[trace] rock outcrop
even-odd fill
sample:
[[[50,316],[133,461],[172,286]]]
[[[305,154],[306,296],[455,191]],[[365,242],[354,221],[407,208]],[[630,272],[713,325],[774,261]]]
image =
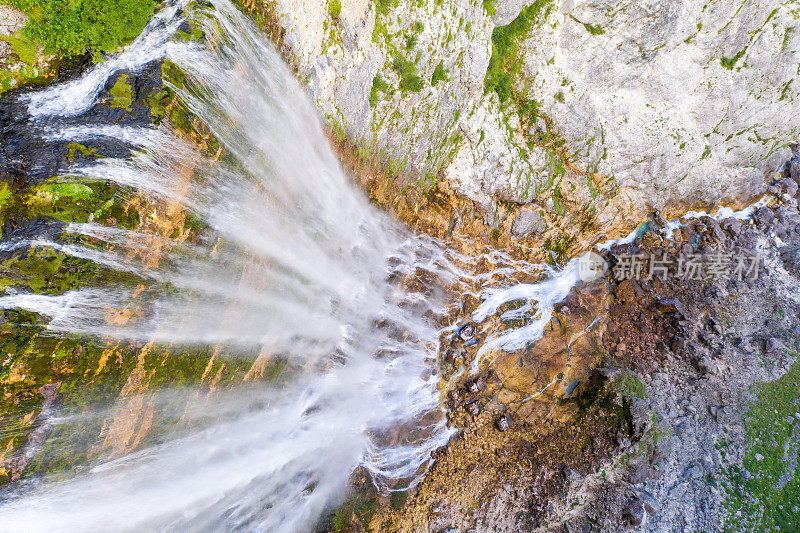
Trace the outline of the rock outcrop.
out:
[[[525,203],[544,200],[565,172],[612,177],[637,208],[743,202],[763,192],[764,176],[787,157],[786,143],[797,136],[800,107],[797,65],[800,60],[800,7],[786,0],[734,3],[654,0],[632,3],[538,0],[534,2],[514,0],[477,3],[460,0],[404,1],[366,1],[278,0],[275,10],[285,30],[284,47],[329,124],[359,145],[364,155],[381,158],[389,168],[425,181],[445,177],[454,190],[477,203],[489,219],[499,202]],[[500,64],[509,82],[503,91],[487,91],[487,72]],[[500,57],[503,40],[514,40],[513,57]]]

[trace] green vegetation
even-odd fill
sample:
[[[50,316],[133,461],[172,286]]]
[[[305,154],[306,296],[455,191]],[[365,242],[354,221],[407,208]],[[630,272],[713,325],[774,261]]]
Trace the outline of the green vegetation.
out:
[[[19,58],[22,62],[32,67],[36,63],[37,53],[36,43],[31,39],[22,33],[19,33],[15,36],[4,36],[0,35],[0,40],[7,42],[11,46],[12,50]]]
[[[337,20],[341,13],[342,6],[340,0],[331,0],[328,5],[328,11],[333,20]]]
[[[431,80],[431,85],[433,86],[437,85],[438,82],[447,80],[447,78],[442,60],[436,67],[432,75]]]
[[[99,154],[93,149],[81,144],[73,142],[68,143],[68,152],[67,157],[70,162],[74,162],[76,154],[79,153],[86,157],[97,157]]]
[[[732,70],[738,61],[743,57],[747,50],[747,46],[742,49],[736,55],[731,58],[727,58],[724,56],[722,56],[720,61],[722,66],[727,69]]]
[[[399,88],[404,92],[419,92],[424,86],[423,80],[419,77],[415,63],[407,59],[398,53],[393,56],[392,69],[397,73],[400,78]]]
[[[548,262],[552,264],[554,263],[563,264],[569,259],[569,250],[575,241],[575,236],[571,235],[563,234],[555,238],[549,237],[545,240],[544,248],[550,252],[550,256]]]
[[[800,360],[793,365],[789,372],[776,381],[755,386],[757,397],[746,415],[746,437],[751,446],[744,457],[743,468],[728,472],[728,478],[723,481],[727,496],[725,507],[728,514],[728,524],[749,531],[800,531],[800,470],[796,464],[800,441],[800,381]]]
[[[132,89],[128,81],[128,74],[122,74],[119,77],[113,87],[111,88],[110,93],[113,99],[110,104],[113,107],[124,108],[130,112],[133,99]]]
[[[48,181],[19,194],[20,200],[17,204],[8,208],[29,219],[46,216],[70,222],[85,222],[91,217],[98,222],[107,222],[131,229],[139,224],[139,216],[137,210],[129,208],[116,194],[117,188],[108,183],[94,183],[88,184],[59,181]],[[76,144],[70,150],[74,158],[76,150],[82,154],[92,154],[93,150]]]
[[[376,0],[376,14],[380,16],[381,15],[387,15],[392,7],[397,7],[399,0]]]
[[[796,26],[786,27],[781,50],[785,51],[791,41],[791,37],[797,28]]]
[[[24,12],[30,16],[30,21],[23,30],[23,35],[28,39],[41,45],[47,53],[66,56],[78,55],[89,52],[97,56],[103,52],[111,51],[135,38],[152,16],[155,6],[154,0],[2,0],[3,2]]]
[[[605,30],[600,26],[595,26],[588,23],[582,22],[576,18],[572,15],[569,16],[576,22],[582,25],[586,30],[586,31],[592,35],[601,35],[605,33]]]
[[[483,0],[482,4],[486,12],[489,16],[491,16],[495,15],[496,11],[496,0]]]
[[[635,374],[626,374],[616,382],[616,386],[620,393],[624,396],[641,399],[646,399],[647,396],[645,383]]]
[[[389,84],[378,75],[376,75],[373,80],[373,83],[370,94],[370,104],[373,108],[380,99],[379,92],[387,94],[389,90]]]
[[[9,204],[13,197],[13,193],[11,192],[9,184],[5,182],[0,182],[0,213]]]
[[[352,530],[350,526],[354,520],[358,523],[362,531],[370,531],[369,523],[377,508],[377,498],[369,498],[365,493],[358,493],[347,501],[343,506],[336,510],[332,519],[331,530],[338,533]]]
[[[553,7],[553,0],[536,0],[533,4],[522,10],[519,16],[506,26],[495,28],[492,34],[492,53],[484,83],[486,92],[497,92],[501,103],[508,101],[512,95],[512,77],[519,72],[521,62],[519,57],[518,42],[526,37],[534,25],[539,24],[547,17]]]
[[[0,290],[4,290],[10,287],[28,289],[38,293],[57,294],[79,287],[81,278],[93,277],[97,268],[92,263],[70,256],[47,247],[34,248],[22,256],[15,256],[1,262],[3,275],[0,279]]]

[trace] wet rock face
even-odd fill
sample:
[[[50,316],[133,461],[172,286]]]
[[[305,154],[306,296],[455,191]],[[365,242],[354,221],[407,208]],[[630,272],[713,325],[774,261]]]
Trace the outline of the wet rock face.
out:
[[[448,397],[449,420],[463,432],[441,455],[401,520],[406,520],[419,507],[437,509],[404,523],[410,529],[528,530],[546,525],[573,532],[587,525],[591,531],[670,530],[681,524],[697,530],[721,531],[724,516],[723,493],[710,479],[718,480],[736,460],[737,454],[721,455],[717,448],[724,439],[735,439],[742,448],[748,442],[742,427],[743,395],[756,380],[767,379],[764,367],[779,369],[790,363],[786,353],[793,346],[792,327],[800,334],[796,312],[775,318],[775,297],[786,283],[774,269],[783,265],[789,272],[800,256],[800,234],[787,230],[779,242],[776,224],[791,226],[798,215],[796,202],[789,199],[768,206],[750,221],[702,219],[689,220],[667,239],[657,230],[667,225],[657,214],[651,217],[652,228],[632,243],[612,247],[605,256],[612,268],[605,280],[577,285],[557,308],[544,336],[526,351],[494,357],[490,370],[464,378]],[[705,261],[718,257],[750,257],[764,251],[765,241],[774,243],[759,276],[704,275],[696,279],[682,279],[675,270],[682,257],[690,255]],[[649,275],[646,262],[640,276],[625,279],[615,274],[628,255],[652,256],[673,264],[667,276]],[[764,311],[774,316],[764,322]]]
[[[492,359],[491,371],[500,385],[493,399],[520,419],[535,419],[541,416],[551,416],[567,420],[571,419],[575,412],[575,404],[557,406],[557,400],[575,397],[582,393],[589,381],[592,367],[597,363],[600,351],[603,323],[597,320],[607,311],[608,285],[604,280],[579,285],[563,302],[556,306],[552,320],[546,325],[544,336],[530,347],[520,352],[499,352]]]
[[[32,120],[28,113],[24,95],[27,90],[7,93],[0,97],[0,178],[16,180],[18,186],[41,183],[63,172],[83,156],[82,152],[73,150],[70,157],[69,142],[57,140],[43,141],[43,135],[51,122],[80,125],[96,124],[149,126],[152,122],[151,105],[148,98],[162,89],[161,64],[157,61],[136,74],[121,72],[111,78],[100,96],[101,103],[79,117],[56,117],[43,120]],[[100,154],[112,157],[124,157],[130,154],[130,148],[110,137],[87,140],[82,144]],[[115,105],[111,90],[123,75],[131,90],[131,102],[127,108]],[[92,66],[82,58],[69,65],[64,65],[64,69],[57,82],[64,82],[78,75],[83,70]]]

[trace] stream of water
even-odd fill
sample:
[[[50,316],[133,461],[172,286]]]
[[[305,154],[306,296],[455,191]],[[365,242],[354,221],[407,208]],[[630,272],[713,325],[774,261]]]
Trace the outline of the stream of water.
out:
[[[343,174],[324,137],[313,107],[278,55],[253,24],[225,0],[209,9],[169,7],[158,14],[136,41],[77,80],[26,96],[33,126],[43,128],[45,138],[79,142],[106,137],[123,142],[134,150],[132,158],[102,158],[96,163],[70,169],[71,179],[80,182],[109,181],[165,205],[179,205],[208,227],[208,242],[187,244],[176,239],[90,223],[69,225],[73,244],[33,241],[5,243],[5,247],[47,246],[125,274],[128,282],[88,287],[58,295],[13,294],[0,298],[0,307],[29,310],[47,316],[50,335],[102,336],[171,345],[216,345],[221,353],[246,351],[280,357],[294,373],[284,386],[264,391],[235,390],[236,405],[212,424],[96,466],[73,479],[24,487],[0,504],[1,530],[238,529],[297,531],[310,529],[324,509],[342,500],[349,475],[361,464],[381,488],[401,478],[413,485],[424,471],[432,452],[451,436],[440,409],[436,380],[428,370],[438,351],[439,331],[432,318],[443,315],[447,302],[443,290],[455,277],[442,249],[430,239],[414,236],[373,208]],[[218,162],[181,136],[164,129],[75,124],[91,108],[111,76],[122,69],[135,70],[156,59],[169,59],[186,75],[184,86],[174,88],[185,106],[206,125],[228,154]],[[422,269],[434,280],[423,297],[404,288],[402,280]],[[187,17],[205,31],[203,42],[169,39]],[[397,438],[385,438],[385,430],[413,422],[414,430]],[[122,310],[126,319],[109,320],[109,312]],[[67,417],[54,424],[81,423]]]

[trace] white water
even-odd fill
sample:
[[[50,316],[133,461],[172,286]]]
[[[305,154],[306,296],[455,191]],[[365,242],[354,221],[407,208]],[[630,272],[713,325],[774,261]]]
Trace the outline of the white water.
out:
[[[564,300],[575,285],[587,278],[587,262],[600,256],[587,254],[569,261],[560,271],[543,265],[534,265],[524,262],[505,261],[512,269],[529,273],[542,272],[548,276],[537,284],[517,283],[495,287],[485,287],[481,294],[483,303],[472,315],[476,323],[483,323],[490,317],[497,314],[499,308],[505,304],[528,300],[527,304],[513,311],[508,311],[500,316],[501,321],[517,319],[524,317],[530,320],[522,327],[507,329],[498,333],[490,332],[471,364],[471,372],[477,372],[482,364],[487,363],[487,355],[500,350],[511,352],[523,349],[531,345],[543,336],[545,327],[552,318],[554,306]],[[737,211],[727,207],[720,207],[712,215],[702,211],[691,211],[679,218],[668,222],[660,231],[664,238],[671,239],[674,230],[681,227],[688,220],[709,216],[718,221],[731,217],[740,220],[750,219],[758,208],[767,205],[773,200],[771,196],[765,196],[749,206]],[[632,243],[642,232],[640,226],[624,237],[595,245],[598,250],[608,250],[615,245]]]
[[[243,349],[288,360],[292,375],[282,388],[267,391],[261,407],[235,409],[211,424],[126,456],[104,462],[70,480],[23,488],[0,505],[0,531],[49,531],[153,529],[300,531],[309,529],[324,509],[343,500],[350,474],[361,464],[382,488],[398,480],[418,481],[435,450],[451,437],[440,410],[436,380],[428,370],[438,351],[439,331],[430,319],[444,314],[447,301],[442,288],[457,280],[441,248],[428,238],[409,236],[395,223],[371,207],[345,177],[328,146],[312,106],[280,58],[255,27],[226,0],[219,0],[212,11],[194,13],[213,46],[167,40],[181,21],[174,6],[159,14],[136,42],[80,79],[29,96],[32,117],[78,116],[91,107],[108,78],[120,68],[136,68],[161,56],[174,62],[187,76],[186,87],[175,90],[192,113],[207,125],[230,157],[216,163],[170,131],[116,126],[51,127],[47,137],[75,141],[111,136],[139,149],[130,159],[105,159],[72,171],[75,180],[109,180],[155,200],[179,203],[207,225],[214,238],[205,243],[179,243],[167,238],[93,224],[73,224],[68,231],[81,239],[76,245],[26,241],[6,246],[44,245],[133,277],[136,282],[89,287],[55,296],[19,294],[0,297],[0,307],[24,309],[46,315],[50,334],[98,335],[169,344],[212,344],[239,354]],[[402,280],[419,269],[430,275],[425,298],[403,288]],[[136,311],[128,323],[109,323],[108,312],[122,308]],[[386,431],[403,426],[411,429],[392,440]],[[80,424],[81,418],[66,417],[61,424]],[[158,250],[158,266],[152,265],[152,250]],[[242,388],[242,398],[254,393]]]

